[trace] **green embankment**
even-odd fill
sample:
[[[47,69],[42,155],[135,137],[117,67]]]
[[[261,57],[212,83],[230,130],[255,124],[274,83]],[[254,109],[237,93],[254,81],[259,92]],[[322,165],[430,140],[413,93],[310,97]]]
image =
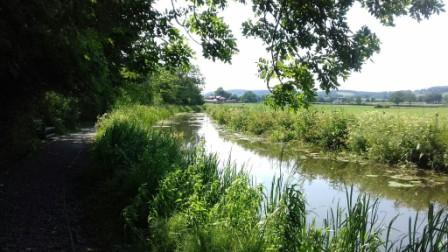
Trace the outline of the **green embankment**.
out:
[[[392,164],[403,163],[410,163],[422,168],[428,168],[446,171],[448,166],[448,108],[402,108],[380,109],[364,106],[332,106],[324,105],[312,107],[308,110],[301,110],[297,112],[287,111],[275,111],[268,107],[261,105],[246,106],[236,105],[219,106],[209,105],[205,109],[218,123],[224,125],[233,130],[263,136],[273,141],[290,141],[295,140],[330,151],[342,151],[375,161]]]
[[[305,199],[296,185],[284,185],[280,179],[273,179],[272,190],[268,193],[264,187],[251,184],[250,179],[244,172],[239,172],[233,167],[218,168],[218,161],[216,156],[206,153],[202,146],[186,147],[181,144],[176,134],[151,127],[158,121],[167,118],[184,109],[176,107],[161,107],[128,106],[113,111],[99,119],[97,137],[94,149],[94,157],[97,163],[96,171],[102,178],[101,189],[107,197],[114,198],[114,204],[109,207],[122,211],[122,222],[130,235],[134,248],[148,251],[375,251],[388,250],[392,245],[387,239],[389,229],[378,224],[376,218],[378,202],[363,196],[353,200],[350,192],[347,193],[347,211],[337,210],[319,227],[307,219]],[[447,247],[446,233],[448,222],[443,212],[430,212],[428,216],[430,224],[421,238],[411,239],[409,246],[399,250],[418,251],[435,248],[434,251],[441,251]],[[409,237],[417,233],[411,223]],[[111,218],[110,222],[119,221]]]

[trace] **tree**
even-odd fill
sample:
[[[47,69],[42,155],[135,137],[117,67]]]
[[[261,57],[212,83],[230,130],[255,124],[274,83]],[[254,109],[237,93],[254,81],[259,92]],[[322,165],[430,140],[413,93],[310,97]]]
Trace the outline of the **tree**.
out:
[[[356,104],[360,105],[361,103],[362,105],[362,98],[359,96],[357,96],[355,100]]]
[[[395,17],[399,16],[408,15],[418,20],[443,11],[443,4],[441,0],[424,1],[418,0],[402,1],[398,0],[384,1],[363,0],[357,1],[294,1],[272,0],[253,1],[254,18],[243,23],[243,35],[262,39],[270,53],[270,57],[259,61],[258,65],[260,77],[266,81],[268,89],[272,91],[271,104],[279,106],[291,106],[295,108],[306,105],[314,99],[316,90],[314,86],[318,82],[321,89],[328,92],[339,86],[338,80],[347,78],[352,71],[360,71],[364,62],[380,49],[380,42],[377,37],[368,27],[364,26],[356,31],[351,31],[347,23],[347,14],[356,2],[360,2],[362,7],[366,9],[386,26],[393,26]],[[270,84],[280,84],[273,87]]]
[[[403,102],[405,101],[405,93],[402,91],[398,91],[394,92],[390,95],[389,100],[390,101],[396,104],[397,105],[398,105]]]
[[[37,0],[33,1],[3,1],[0,5],[0,25],[2,32],[0,74],[4,84],[0,93],[6,104],[13,103],[12,108],[18,105],[14,100],[29,101],[47,91],[56,91],[81,97],[89,96],[104,96],[105,90],[125,82],[141,82],[148,74],[161,67],[189,66],[193,53],[180,29],[185,29],[202,47],[202,55],[209,59],[230,62],[237,49],[236,41],[229,27],[219,15],[227,6],[228,0],[204,1],[185,0],[183,4],[173,1],[169,10],[156,10],[154,0],[121,1],[79,1],[69,0],[62,4],[55,0]],[[318,82],[322,90],[328,91],[338,86],[338,80],[346,78],[351,71],[360,71],[363,63],[379,50],[379,38],[365,26],[357,31],[351,31],[347,23],[346,15],[357,1],[384,25],[393,26],[395,17],[407,15],[419,20],[444,11],[442,0],[423,1],[419,0],[390,0],[385,3],[369,0],[347,1],[314,1],[252,0],[253,17],[243,23],[243,34],[248,37],[261,38],[270,54],[270,59],[261,59],[258,64],[260,77],[264,79],[272,93],[272,100],[276,105],[297,107],[306,104],[313,99],[315,92],[314,84]],[[244,0],[238,1],[247,4]],[[98,100],[94,97],[89,100]]]
[[[444,93],[443,98],[444,103],[448,104],[448,94],[445,94]]]
[[[433,103],[431,104],[441,103],[442,99],[442,95],[438,93],[429,93],[424,96],[424,101],[427,103]]]
[[[256,94],[254,92],[250,91],[246,91],[241,97],[241,101],[247,103],[254,103],[258,102],[258,98]]]
[[[239,100],[239,98],[236,94],[232,94],[230,97],[230,99],[237,101]]]
[[[403,91],[404,95],[404,101],[408,102],[410,104],[417,101],[417,98],[413,91],[407,90],[407,91]]]
[[[226,91],[221,87],[220,87],[213,93],[217,96],[221,96],[227,99],[229,99],[230,98],[232,94]]]
[[[150,81],[154,86],[154,96],[160,96],[160,100],[159,102],[167,104],[188,105],[196,105],[203,104],[203,98],[201,94],[203,82],[203,78],[196,66],[188,71],[185,71],[181,69],[175,70],[170,70],[164,69],[158,72]]]

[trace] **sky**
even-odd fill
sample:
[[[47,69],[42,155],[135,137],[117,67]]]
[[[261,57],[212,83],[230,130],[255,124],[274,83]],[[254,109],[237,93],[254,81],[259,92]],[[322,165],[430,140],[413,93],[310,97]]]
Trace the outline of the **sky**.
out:
[[[439,15],[432,16],[429,20],[424,20],[419,23],[408,17],[396,18],[394,27],[386,27],[382,25],[364,9],[357,5],[349,11],[348,22],[353,31],[365,24],[375,32],[381,41],[381,51],[364,64],[362,71],[353,73],[345,82],[341,83],[340,89],[345,89],[365,91],[380,91],[413,90],[442,85],[448,85],[448,12],[444,12]],[[243,37],[241,33],[241,24],[251,16],[251,9],[249,5],[244,5],[232,2],[222,14],[223,18],[229,25],[237,39],[239,52],[233,58],[231,64],[216,62],[203,58],[199,46],[194,43],[190,43],[196,53],[196,57],[194,61],[199,67],[205,79],[205,92],[216,90],[219,86],[225,89],[246,89],[251,90],[266,89],[266,84],[258,78],[256,62],[259,58],[267,55],[262,42],[256,39]],[[157,8],[162,8],[171,1],[165,0],[160,0]],[[448,10],[448,0],[444,0],[446,10]]]

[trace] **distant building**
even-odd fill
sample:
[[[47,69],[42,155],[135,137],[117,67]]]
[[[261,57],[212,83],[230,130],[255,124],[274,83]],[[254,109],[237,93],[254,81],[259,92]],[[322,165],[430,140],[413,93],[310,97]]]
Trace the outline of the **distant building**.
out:
[[[220,96],[208,96],[206,97],[205,97],[204,101],[207,103],[223,103],[227,101],[228,100],[224,97]]]
[[[341,104],[345,102],[345,99],[342,97],[338,97],[336,98],[331,102],[334,104]]]

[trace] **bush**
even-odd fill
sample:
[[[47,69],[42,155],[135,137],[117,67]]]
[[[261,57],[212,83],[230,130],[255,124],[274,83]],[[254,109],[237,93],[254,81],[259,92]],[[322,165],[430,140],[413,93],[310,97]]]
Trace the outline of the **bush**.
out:
[[[72,97],[68,97],[52,91],[45,93],[39,105],[39,115],[43,120],[44,124],[47,126],[51,126],[55,127],[57,132],[62,133],[68,130],[76,128],[80,114],[78,106],[78,101]]]
[[[403,118],[397,115],[385,114],[377,112],[371,112],[359,117],[356,124],[352,125],[349,130],[350,134],[348,142],[351,150],[360,153],[364,153],[371,159],[383,162],[394,164],[401,162],[411,162],[422,168],[445,169],[448,165],[446,158],[448,151],[448,139],[445,126],[440,126],[433,121],[418,117],[411,117]]]
[[[295,113],[288,111],[269,111],[260,106],[235,107],[229,106],[207,106],[207,110],[214,119],[220,124],[226,125],[233,130],[247,132],[256,135],[264,135],[275,141],[287,142],[294,140],[299,140],[317,145],[329,150],[338,150],[346,147],[346,143],[348,135],[348,126],[352,118],[341,113],[327,113],[310,110],[305,110]]]
[[[349,134],[348,128],[351,121],[349,117],[340,113],[334,112],[331,116],[327,115],[324,120],[322,120],[323,125],[321,127],[320,141],[320,145],[326,149],[331,150],[337,150],[345,148],[347,145],[348,134]]]

